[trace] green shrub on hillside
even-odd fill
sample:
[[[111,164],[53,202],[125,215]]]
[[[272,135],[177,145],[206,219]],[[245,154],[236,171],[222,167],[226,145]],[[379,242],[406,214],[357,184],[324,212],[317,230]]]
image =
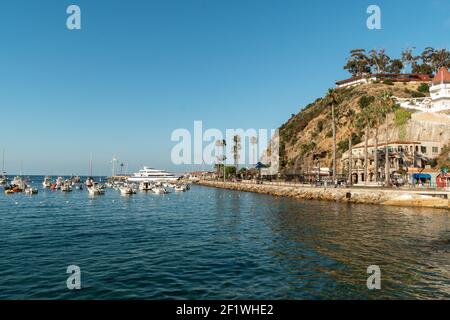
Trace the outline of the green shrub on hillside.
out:
[[[426,83],[422,83],[418,86],[417,91],[424,93],[429,93],[429,88],[430,88],[428,84]]]
[[[348,139],[345,139],[337,143],[338,150],[343,153],[349,150],[349,146]],[[352,145],[354,146],[362,141],[360,136],[359,136],[355,133],[353,133],[352,136]]]
[[[395,118],[395,126],[399,128],[399,136],[400,140],[405,140],[406,138],[406,125],[410,118],[411,120],[411,112],[407,110],[400,108],[398,108],[395,112],[394,114]]]
[[[375,101],[375,97],[366,95],[364,95],[359,99],[358,103],[361,109],[365,109],[366,108],[372,103]]]
[[[415,98],[419,98],[426,97],[426,95],[424,93],[416,91],[413,91],[412,93],[412,97]]]
[[[388,79],[386,80],[385,81],[384,79],[383,84],[390,85],[394,85],[394,82],[392,80]]]

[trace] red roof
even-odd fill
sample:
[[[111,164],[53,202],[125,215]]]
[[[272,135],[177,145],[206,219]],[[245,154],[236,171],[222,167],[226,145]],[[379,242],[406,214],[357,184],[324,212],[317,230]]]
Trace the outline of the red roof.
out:
[[[446,67],[441,67],[434,78],[432,82],[433,82],[433,84],[437,85],[441,83],[450,83],[450,73],[447,69]]]

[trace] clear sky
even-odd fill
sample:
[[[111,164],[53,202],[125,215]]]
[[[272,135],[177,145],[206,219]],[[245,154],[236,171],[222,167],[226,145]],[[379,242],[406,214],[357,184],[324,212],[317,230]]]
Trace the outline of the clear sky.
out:
[[[1,122],[0,149],[6,149],[6,170],[10,173],[18,172],[22,162],[23,174],[87,174],[89,169],[89,157],[92,152],[95,174],[110,174],[113,153],[121,161],[129,163],[129,170],[134,171],[144,164],[175,171],[182,170],[171,163],[170,152],[175,143],[170,141],[171,132],[178,128],[193,129],[193,120],[202,120],[205,128],[276,128],[306,105],[322,95],[339,79],[348,77],[342,67],[351,48],[385,48],[392,57],[398,55],[402,49],[412,46],[422,49],[427,46],[450,49],[450,1],[399,0],[390,1],[210,0],[119,1],[115,0],[46,0],[40,1],[2,0],[0,6],[0,116]],[[371,4],[380,5],[382,12],[382,30],[366,29],[367,7]],[[71,4],[80,5],[82,29],[69,31],[66,27],[66,8]]]

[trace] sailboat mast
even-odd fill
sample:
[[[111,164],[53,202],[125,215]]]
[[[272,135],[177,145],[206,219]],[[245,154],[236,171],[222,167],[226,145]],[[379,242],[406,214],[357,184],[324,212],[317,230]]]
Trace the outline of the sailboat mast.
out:
[[[4,171],[5,157],[5,149],[3,149],[2,152],[2,170],[1,174],[4,174],[5,170]]]
[[[90,177],[92,177],[92,152],[90,155]]]

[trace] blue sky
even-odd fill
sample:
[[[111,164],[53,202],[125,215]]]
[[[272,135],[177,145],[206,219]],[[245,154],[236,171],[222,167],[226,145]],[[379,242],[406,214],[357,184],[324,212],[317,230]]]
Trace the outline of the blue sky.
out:
[[[334,81],[348,76],[342,67],[351,48],[385,48],[392,57],[398,55],[402,49],[412,46],[422,49],[427,46],[450,49],[450,2],[405,0],[387,1],[344,1],[190,0],[152,1],[48,0],[40,1],[2,0],[0,7],[0,114],[1,123],[0,148],[6,149],[6,171],[16,173],[23,162],[23,174],[87,174],[89,166],[89,155],[93,154],[95,174],[109,174],[111,169],[109,161],[114,154],[133,171],[146,164],[175,171],[184,170],[171,164],[170,152],[175,143],[170,141],[171,132],[178,128],[193,129],[193,120],[202,120],[204,128],[276,128],[307,104],[322,96]],[[71,4],[80,5],[82,13],[82,30],[71,31],[66,28],[66,7]],[[382,30],[367,30],[366,25],[366,8],[371,4],[380,5],[382,12]]]

